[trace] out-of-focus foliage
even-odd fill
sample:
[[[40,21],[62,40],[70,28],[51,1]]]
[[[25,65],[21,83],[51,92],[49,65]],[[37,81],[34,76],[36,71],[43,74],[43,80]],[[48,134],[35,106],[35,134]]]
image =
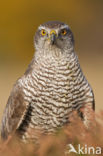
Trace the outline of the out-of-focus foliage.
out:
[[[82,155],[87,156],[92,155],[93,152],[93,150],[92,149],[90,154],[80,154],[70,153],[69,152],[70,148],[68,148],[68,145],[71,144],[75,147],[76,151],[78,148],[78,143],[82,147],[87,147],[87,153],[88,153],[88,147],[92,147],[95,149],[94,153],[96,153],[97,147],[103,148],[103,136],[102,138],[103,130],[103,123],[102,125],[103,117],[103,112],[102,112],[97,115],[96,119],[99,119],[96,121],[93,120],[93,121],[91,125],[91,128],[87,129],[79,118],[76,113],[74,113],[72,118],[71,119],[71,124],[70,124],[57,132],[55,135],[45,136],[41,136],[41,138],[39,140],[39,145],[32,144],[28,143],[26,144],[21,142],[16,138],[11,136],[7,141],[0,144],[0,155],[5,156],[47,156],[69,156]],[[85,148],[84,149],[82,148],[83,153],[85,153]],[[103,155],[103,150],[101,154],[98,155],[102,155]],[[95,154],[93,154],[94,156],[98,156]]]

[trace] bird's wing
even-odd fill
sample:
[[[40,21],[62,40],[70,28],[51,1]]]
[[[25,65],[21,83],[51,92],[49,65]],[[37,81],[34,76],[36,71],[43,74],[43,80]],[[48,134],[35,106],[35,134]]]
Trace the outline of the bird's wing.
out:
[[[1,136],[3,139],[7,139],[8,136],[14,132],[15,132],[15,131],[19,126],[22,121],[25,114],[27,110],[27,106],[30,104],[28,102],[24,100],[24,95],[22,90],[22,86],[21,88],[18,82],[14,85],[14,86],[10,96],[7,103],[3,116],[1,127]]]

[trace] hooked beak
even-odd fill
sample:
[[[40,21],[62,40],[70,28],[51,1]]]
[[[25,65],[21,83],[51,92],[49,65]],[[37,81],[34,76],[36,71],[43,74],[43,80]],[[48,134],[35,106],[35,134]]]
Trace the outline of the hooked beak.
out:
[[[56,36],[53,32],[50,37],[51,44],[54,45],[56,40]]]
[[[56,40],[56,33],[53,29],[50,33],[50,40],[52,45],[54,45]]]

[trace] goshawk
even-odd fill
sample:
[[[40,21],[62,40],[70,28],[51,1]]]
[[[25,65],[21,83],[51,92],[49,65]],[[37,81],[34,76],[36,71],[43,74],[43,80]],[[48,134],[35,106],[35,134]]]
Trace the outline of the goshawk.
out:
[[[55,21],[50,21],[52,22],[47,22],[39,26],[34,38],[35,51],[34,56],[26,71],[22,77],[18,79],[14,86],[12,90],[5,109],[3,116],[1,130],[1,135],[3,139],[7,139],[9,135],[13,133],[18,134],[21,138],[25,140],[30,139],[34,140],[37,136],[36,135],[38,131],[49,134],[55,132],[57,128],[61,127],[69,122],[69,117],[71,113],[75,110],[77,111],[79,115],[83,118],[85,124],[88,123],[90,114],[89,109],[94,110],[94,99],[93,92],[81,69],[78,59],[74,49],[74,40],[72,31],[68,25],[61,22]],[[81,112],[81,108],[85,108],[83,112]]]

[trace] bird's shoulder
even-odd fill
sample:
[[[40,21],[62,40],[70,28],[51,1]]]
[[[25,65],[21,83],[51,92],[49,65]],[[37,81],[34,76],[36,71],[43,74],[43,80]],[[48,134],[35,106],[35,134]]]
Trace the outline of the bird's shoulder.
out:
[[[20,81],[23,78],[18,79],[17,81],[14,85],[10,95],[7,102],[6,107],[4,111],[2,120],[1,129],[1,137],[5,139],[9,136],[8,135],[13,133],[19,126],[22,121],[27,109],[28,102],[25,101],[24,98],[23,88],[21,84],[20,85]]]

